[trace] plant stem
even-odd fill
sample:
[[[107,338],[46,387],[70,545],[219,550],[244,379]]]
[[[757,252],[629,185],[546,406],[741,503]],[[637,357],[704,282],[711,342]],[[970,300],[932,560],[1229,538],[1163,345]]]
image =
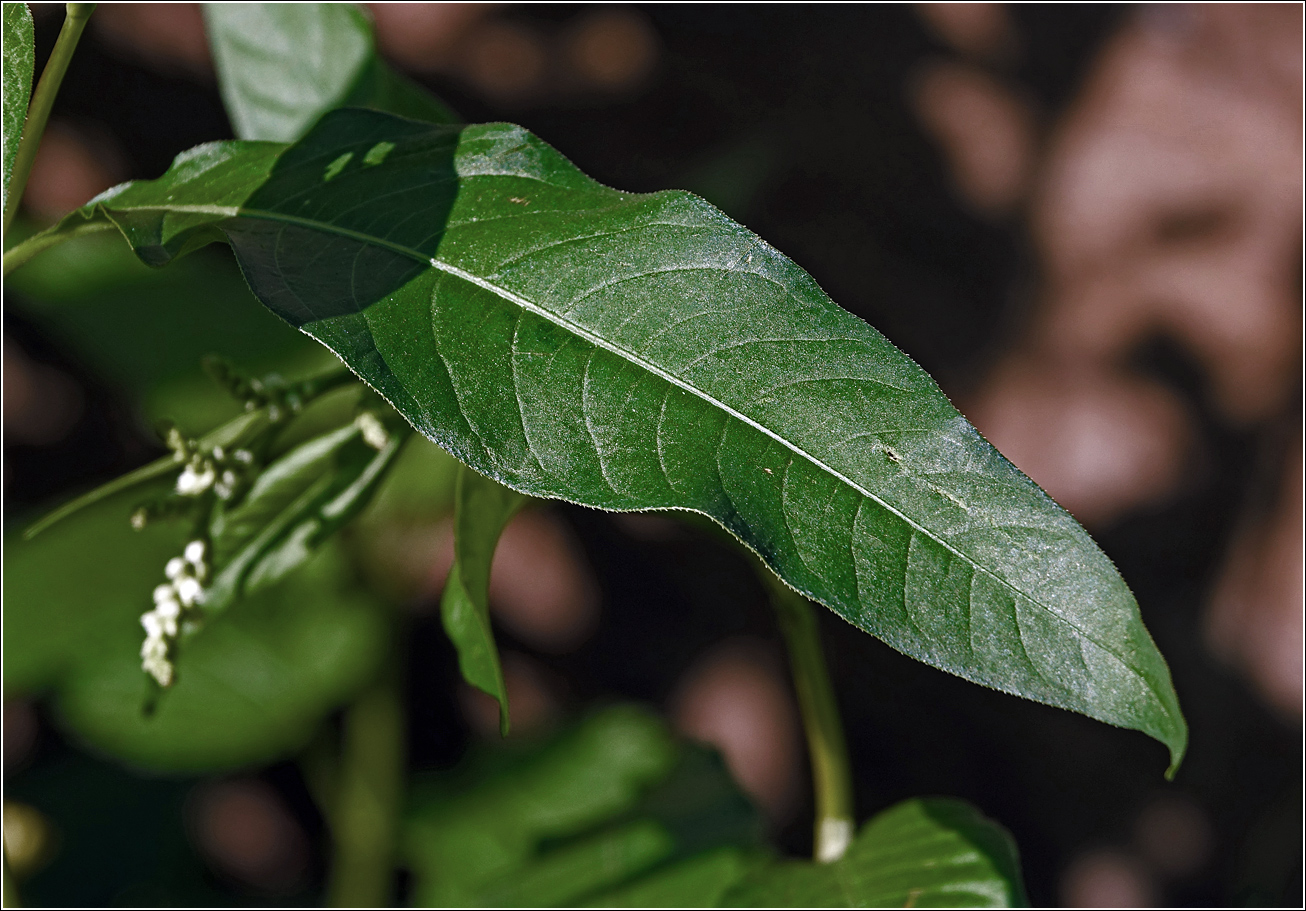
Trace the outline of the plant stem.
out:
[[[3,218],[3,230],[7,232],[19,205],[54,101],[84,28],[96,4],[80,3],[67,3],[66,17],[55,45],[34,92],[13,166],[7,203]]]
[[[328,887],[328,903],[337,907],[381,907],[391,903],[399,815],[405,763],[405,732],[401,693],[402,677],[396,661],[388,661],[379,679],[346,711],[338,778],[328,816],[334,839],[334,856]]]
[[[43,232],[28,238],[3,254],[3,275],[7,277],[12,271],[27,263],[31,259],[45,250],[78,236],[110,230],[116,230],[116,225],[107,221],[89,222],[71,229]],[[16,197],[11,194],[9,198],[11,204]]]
[[[771,597],[788,650],[810,756],[815,791],[814,858],[820,863],[830,863],[842,857],[851,841],[854,825],[850,764],[838,707],[822,649],[815,615],[808,600],[794,592],[767,570],[762,569],[770,585]]]

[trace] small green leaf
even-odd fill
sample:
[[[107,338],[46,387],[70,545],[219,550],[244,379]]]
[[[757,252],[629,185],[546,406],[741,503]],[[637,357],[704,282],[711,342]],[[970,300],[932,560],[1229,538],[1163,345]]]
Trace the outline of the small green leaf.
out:
[[[319,546],[365,506],[396,457],[407,434],[407,428],[392,434],[379,451],[366,442],[358,425],[351,423],[298,445],[260,471],[249,491],[229,507],[219,506],[210,525],[215,576],[206,593],[205,611],[211,613],[223,610],[235,600],[276,581],[309,559]]]
[[[920,368],[864,322],[838,308],[796,264],[698,198],[685,193],[627,194],[598,185],[532,134],[509,125],[436,126],[358,110],[332,111],[288,150],[268,143],[219,143],[186,152],[161,179],[110,190],[52,230],[57,233],[107,218],[117,225],[145,262],[159,264],[225,234],[254,292],[267,306],[329,347],[424,434],[472,468],[517,491],[612,510],[685,509],[709,515],[754,551],[790,586],[906,654],[972,681],[1150,734],[1169,746],[1172,771],[1183,757],[1188,732],[1166,666],[1123,579],[1081,526],[979,435]],[[394,146],[379,165],[363,161],[381,142]],[[346,152],[353,157],[328,183],[323,172]]]
[[[496,699],[499,703],[501,735],[507,736],[509,728],[508,699],[499,657],[491,626],[488,607],[488,589],[492,559],[500,536],[508,521],[527,500],[523,496],[464,467],[459,473],[455,495],[455,560],[448,577],[441,603],[443,625],[458,653],[460,671],[466,681]]]
[[[4,3],[3,11],[3,193],[0,197],[0,209],[7,210],[9,184],[19,143],[22,137],[31,95],[35,60],[33,19],[26,3]]]
[[[831,864],[791,861],[778,862],[753,874],[726,895],[723,904],[732,907],[1014,907],[1026,903],[1016,848],[1009,834],[965,802],[947,798],[909,799],[877,815],[864,826],[842,859]]]
[[[450,122],[454,119],[448,109],[411,81],[393,72],[376,54],[372,23],[365,11],[350,3],[264,3],[230,4],[204,4],[205,18],[222,96],[236,135],[243,139],[295,141],[328,110],[343,106],[370,108],[435,122]]]

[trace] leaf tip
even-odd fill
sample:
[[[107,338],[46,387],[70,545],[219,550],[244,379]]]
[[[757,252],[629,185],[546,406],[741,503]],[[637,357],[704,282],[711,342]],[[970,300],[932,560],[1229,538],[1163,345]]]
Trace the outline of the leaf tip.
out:
[[[1164,775],[1166,781],[1173,781],[1180,767],[1185,756],[1188,743],[1188,731],[1186,723],[1180,713],[1177,728],[1165,742],[1170,752],[1170,763]]]

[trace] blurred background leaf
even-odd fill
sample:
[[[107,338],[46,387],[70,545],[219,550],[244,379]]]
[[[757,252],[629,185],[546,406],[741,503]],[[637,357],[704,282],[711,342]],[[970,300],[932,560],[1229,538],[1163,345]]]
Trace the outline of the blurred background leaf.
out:
[[[5,688],[9,696],[54,688],[59,715],[76,737],[94,748],[146,769],[194,771],[231,768],[275,759],[307,743],[323,716],[344,702],[368,678],[383,654],[388,620],[377,602],[350,587],[339,552],[330,547],[302,572],[210,620],[202,634],[181,644],[178,684],[162,694],[152,715],[142,711],[151,692],[140,666],[141,614],[150,608],[150,592],[163,578],[163,564],[182,549],[186,531],[175,523],[153,523],[138,534],[127,522],[136,494],[110,498],[64,521],[32,541],[6,543],[5,600],[6,645]]]
[[[628,705],[599,711],[542,745],[492,757],[474,756],[458,770],[416,783],[405,836],[406,854],[417,878],[413,904],[564,905],[616,887],[639,889],[628,897],[657,893],[676,898],[698,897],[692,889],[711,890],[719,879],[719,860],[707,861],[708,869],[680,866],[689,857],[727,847],[758,850],[761,822],[749,802],[736,790],[718,757],[698,747],[679,743],[656,715]],[[660,888],[641,878],[671,876]]]

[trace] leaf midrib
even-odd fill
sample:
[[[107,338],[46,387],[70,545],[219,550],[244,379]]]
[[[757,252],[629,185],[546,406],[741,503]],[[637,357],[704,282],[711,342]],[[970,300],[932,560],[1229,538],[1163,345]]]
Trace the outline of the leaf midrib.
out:
[[[354,239],[361,243],[381,247],[461,279],[522,308],[655,375],[714,406],[780,444],[887,510],[918,532],[982,572],[1117,659],[1126,670],[1142,682],[1168,719],[1172,715],[1147,677],[1130,665],[1125,656],[1013,584],[1003,576],[930,531],[897,508],[810,453],[741,412],[632,352],[608,341],[566,318],[484,278],[393,241],[326,222],[263,209],[241,207],[170,204],[165,206],[141,206],[132,208],[262,219]]]

